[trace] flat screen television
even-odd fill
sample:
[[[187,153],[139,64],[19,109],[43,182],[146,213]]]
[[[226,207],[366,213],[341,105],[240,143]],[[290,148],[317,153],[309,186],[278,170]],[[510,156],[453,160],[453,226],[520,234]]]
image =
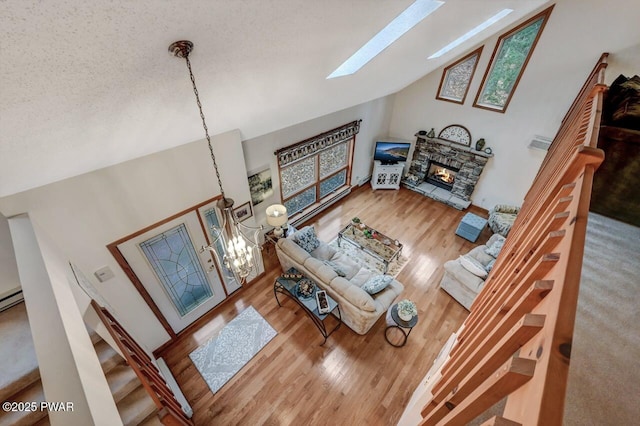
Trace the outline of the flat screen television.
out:
[[[406,162],[410,147],[410,143],[400,142],[390,142],[378,141],[376,144],[374,156],[374,160],[379,160],[383,164],[394,164],[400,162]]]

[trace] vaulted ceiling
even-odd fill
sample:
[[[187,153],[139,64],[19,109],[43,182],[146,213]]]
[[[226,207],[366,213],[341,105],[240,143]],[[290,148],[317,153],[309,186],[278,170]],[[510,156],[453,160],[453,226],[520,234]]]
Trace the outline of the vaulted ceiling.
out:
[[[473,46],[549,2],[542,0],[445,0],[445,4],[352,76],[326,80],[328,75],[415,0],[190,0],[186,1],[168,0],[5,0],[0,2],[0,197],[204,138],[184,60],[172,57],[166,49],[174,41],[187,38],[196,44],[191,60],[211,134],[240,128],[244,140],[396,92],[465,52]],[[515,10],[508,17],[436,60],[427,57],[505,7]]]

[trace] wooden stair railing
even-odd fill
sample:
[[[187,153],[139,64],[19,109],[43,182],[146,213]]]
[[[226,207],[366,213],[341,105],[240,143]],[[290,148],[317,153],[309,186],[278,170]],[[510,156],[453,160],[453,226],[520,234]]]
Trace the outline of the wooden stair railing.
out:
[[[108,310],[100,306],[96,301],[92,299],[91,304],[94,309],[122,352],[128,365],[132,368],[158,409],[158,415],[163,425],[172,426],[194,426],[193,421],[187,417],[176,398],[157,368],[148,355],[111,314]]]
[[[487,421],[483,425],[561,425],[562,421],[574,323],[575,319],[593,174],[604,158],[603,152],[596,148],[602,105],[604,74],[608,54],[604,53],[565,117],[525,200],[498,259],[482,290],[472,305],[470,314],[459,331],[456,343],[441,370],[442,376],[431,388],[432,396],[422,410],[422,425],[460,425],[468,423],[505,398],[503,414]]]

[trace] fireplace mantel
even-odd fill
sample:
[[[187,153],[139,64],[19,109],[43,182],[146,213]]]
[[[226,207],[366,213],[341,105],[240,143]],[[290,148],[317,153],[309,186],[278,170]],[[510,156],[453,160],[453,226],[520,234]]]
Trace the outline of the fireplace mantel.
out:
[[[415,136],[419,139],[426,141],[429,140],[441,145],[452,147],[454,149],[463,152],[467,152],[483,157],[488,158],[493,157],[493,154],[489,154],[483,151],[478,151],[472,148],[453,142],[444,139],[436,138],[429,138],[422,135],[416,134]]]
[[[408,173],[402,181],[405,187],[461,210],[468,208],[471,203],[471,197],[483,169],[487,162],[493,155],[462,145],[438,138],[430,138],[420,135],[415,135],[417,137],[412,159]],[[442,188],[425,181],[431,162],[440,163],[460,170],[456,173],[456,179],[451,189]]]

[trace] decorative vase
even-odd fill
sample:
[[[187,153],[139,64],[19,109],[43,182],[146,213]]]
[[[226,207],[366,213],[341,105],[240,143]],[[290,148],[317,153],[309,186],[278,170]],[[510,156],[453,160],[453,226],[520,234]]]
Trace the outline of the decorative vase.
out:
[[[485,142],[484,138],[480,138],[476,143],[475,148],[476,151],[482,151],[485,145]]]
[[[398,311],[398,315],[400,319],[406,322],[409,322],[413,317],[413,315],[407,314],[403,314],[402,312]]]
[[[430,138],[435,138],[435,133],[434,128],[430,128],[432,129],[427,133],[427,137]]]

